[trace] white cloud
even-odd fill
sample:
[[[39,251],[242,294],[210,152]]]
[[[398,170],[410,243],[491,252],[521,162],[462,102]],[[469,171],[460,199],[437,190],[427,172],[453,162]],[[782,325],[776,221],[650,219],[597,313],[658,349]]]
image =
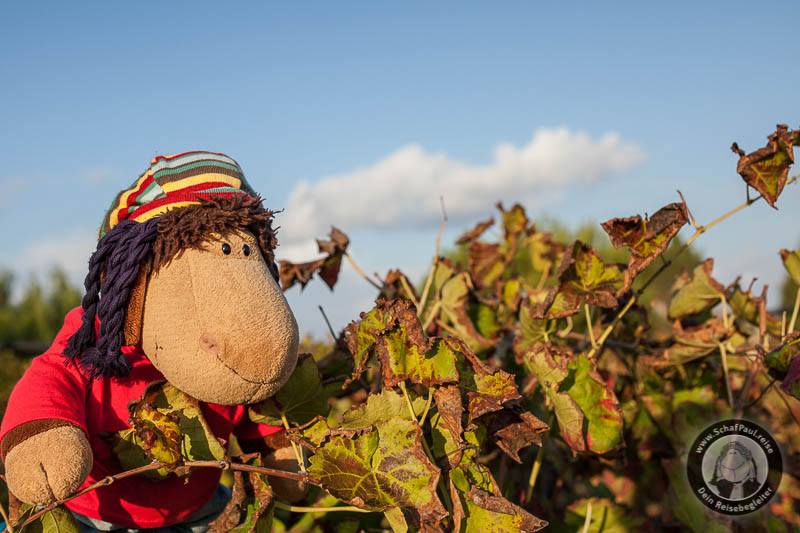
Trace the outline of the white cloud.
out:
[[[280,215],[282,242],[287,244],[300,243],[325,234],[331,224],[348,231],[366,227],[379,230],[401,227],[428,226],[440,221],[440,196],[444,197],[448,216],[456,221],[482,216],[497,199],[514,199],[523,201],[529,206],[541,205],[537,201],[570,184],[593,182],[601,178],[632,168],[645,158],[638,144],[623,141],[613,132],[594,139],[584,132],[560,128],[536,130],[530,142],[520,147],[505,143],[495,146],[492,161],[485,165],[472,164],[454,159],[442,152],[433,153],[416,144],[402,147],[373,165],[347,173],[325,177],[313,183],[303,181],[296,185],[290,196],[284,214]]]

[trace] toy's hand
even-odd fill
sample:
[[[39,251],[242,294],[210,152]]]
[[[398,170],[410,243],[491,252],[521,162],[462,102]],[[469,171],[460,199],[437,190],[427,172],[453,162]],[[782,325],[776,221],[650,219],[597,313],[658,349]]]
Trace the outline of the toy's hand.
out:
[[[67,425],[53,428],[34,435],[15,445],[7,454],[5,458],[6,478],[9,490],[21,501],[31,504],[45,504],[67,497],[77,489],[91,470],[93,459],[90,446],[82,430],[74,426]]]
[[[283,478],[269,477],[269,482],[278,498],[290,502],[295,502],[301,500],[306,495],[306,484]],[[264,459],[265,466],[286,471],[299,471],[299,466],[292,449],[289,445],[288,447],[279,448],[267,455]]]

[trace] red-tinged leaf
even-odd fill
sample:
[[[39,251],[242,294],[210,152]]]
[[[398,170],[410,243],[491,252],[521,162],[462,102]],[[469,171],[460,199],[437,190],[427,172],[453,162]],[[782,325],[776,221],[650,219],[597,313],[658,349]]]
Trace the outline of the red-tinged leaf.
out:
[[[493,217],[476,224],[474,227],[462,234],[456,241],[457,245],[467,244],[481,237],[484,232],[496,222]]]
[[[614,218],[602,223],[602,228],[606,231],[615,247],[627,247],[631,254],[625,275],[624,282],[617,295],[619,296],[630,289],[636,276],[646,268],[664,252],[673,238],[688,221],[688,211],[684,203],[672,203],[660,209],[651,217],[643,219],[640,215],[624,218]]]
[[[790,131],[786,125],[778,124],[774,132],[768,136],[768,142],[766,146],[747,154],[735,143],[731,146],[732,151],[738,155],[737,171],[748,185],[756,189],[773,208],[777,208],[776,203],[787,182],[789,170],[794,161],[793,146],[798,144],[798,132]]]

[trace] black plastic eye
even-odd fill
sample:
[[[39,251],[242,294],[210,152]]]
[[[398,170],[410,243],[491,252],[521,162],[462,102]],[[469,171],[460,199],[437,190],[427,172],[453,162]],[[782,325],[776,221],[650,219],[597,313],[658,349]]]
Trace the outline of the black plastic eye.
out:
[[[225,255],[229,255],[231,252],[231,246],[227,243],[223,243],[222,246],[222,251]]]
[[[248,244],[244,244],[243,247],[243,252],[244,256],[249,256],[251,252],[251,249],[249,245]]]

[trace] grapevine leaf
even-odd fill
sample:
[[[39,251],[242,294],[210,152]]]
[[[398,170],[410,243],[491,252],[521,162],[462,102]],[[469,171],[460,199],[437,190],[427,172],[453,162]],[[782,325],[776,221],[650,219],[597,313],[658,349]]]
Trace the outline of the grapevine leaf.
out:
[[[535,311],[529,302],[526,302],[521,305],[519,313],[519,331],[514,340],[513,348],[517,358],[518,362],[522,362],[525,353],[533,346],[540,343],[547,342],[550,334],[555,332],[555,321],[549,321],[546,319],[533,317]]]
[[[549,426],[530,412],[506,408],[498,412],[488,415],[486,422],[491,438],[499,448],[516,462],[521,464],[522,460],[519,455],[519,451],[534,444],[541,445],[543,434],[547,432]]]
[[[487,338],[479,332],[469,315],[469,301],[472,285],[469,275],[465,273],[461,273],[450,278],[441,287],[441,315],[444,321],[449,322],[457,335],[466,342],[471,349],[479,352],[496,344],[496,340]]]
[[[579,500],[569,505],[566,512],[565,523],[572,531],[582,531],[590,533],[626,533],[640,531],[645,522],[637,517],[627,516],[624,508],[608,499],[602,498],[588,498]],[[591,515],[587,529],[585,525],[590,505],[591,507]]]
[[[613,218],[601,224],[609,236],[614,247],[627,247],[630,251],[630,257],[623,284],[619,292],[618,296],[630,289],[636,276],[646,268],[664,252],[673,238],[688,221],[688,212],[684,203],[671,203],[661,208],[651,217],[643,219],[640,215],[623,218]]]
[[[606,308],[612,308],[618,306],[617,294],[623,286],[624,276],[619,264],[606,265],[592,248],[579,241],[575,241],[564,253],[558,274],[559,284],[550,290],[546,299],[536,312],[533,318],[562,318],[576,314],[584,303]]]
[[[383,281],[380,297],[384,299],[390,299],[401,298],[410,299],[414,301],[418,300],[419,296],[416,292],[414,285],[408,277],[403,272],[398,269],[393,269],[388,272]]]
[[[132,429],[119,432],[114,445],[115,452],[123,467],[132,468],[155,461],[165,463],[167,470],[177,467],[185,460],[222,460],[226,452],[214,435],[204,417],[199,402],[167,383],[155,382],[147,386],[141,400],[132,402],[129,407],[129,421]],[[152,475],[164,475],[167,471],[163,469]]]
[[[622,415],[616,395],[606,385],[602,380],[587,357],[582,353],[568,365],[574,376],[574,380],[567,392],[583,411],[587,424],[586,433],[586,445],[588,450],[599,454],[606,453],[619,447],[622,443]]]
[[[506,253],[506,257],[511,258],[516,249],[518,237],[524,233],[528,226],[529,221],[524,208],[519,203],[515,203],[509,210],[505,210],[502,203],[498,202],[496,206],[501,213]]]
[[[62,506],[58,506],[51,510],[49,510],[27,525],[22,529],[14,529],[22,533],[78,533],[80,529],[76,521],[68,510]],[[38,510],[35,506],[31,506],[27,504],[23,504],[20,508],[21,513],[18,522],[22,523]]]
[[[800,399],[800,334],[796,333],[789,337],[787,341],[775,349],[764,355],[764,363],[776,376],[782,380],[781,385],[783,389],[799,399]]]
[[[734,315],[739,319],[743,320],[757,327],[760,327],[762,318],[761,309],[766,307],[767,286],[765,286],[760,296],[753,295],[750,289],[744,291],[739,285],[738,280],[728,290],[728,302]],[[782,327],[781,320],[774,316],[766,312],[762,315],[765,321],[766,331],[775,336],[780,337],[782,333]]]
[[[502,251],[500,244],[492,243],[491,244],[479,241],[473,241],[470,245],[468,251],[468,268],[471,278],[477,286],[481,288],[492,286],[495,281],[500,278],[506,268],[506,258]]]
[[[798,134],[789,130],[785,124],[778,124],[774,132],[768,136],[768,142],[766,146],[747,154],[735,143],[731,146],[732,151],[738,155],[737,171],[748,185],[756,189],[770,206],[776,209],[776,202],[787,182],[789,170],[794,161],[793,145],[797,144]]]
[[[780,255],[783,262],[784,266],[792,281],[796,286],[800,286],[800,250],[795,251],[791,251],[784,249],[780,250]]]
[[[454,504],[454,531],[465,533],[485,533],[489,526],[492,533],[513,533],[538,531],[546,527],[548,523],[534,516],[501,496],[496,496],[473,486],[467,493],[460,491],[451,484],[451,493]]]
[[[430,345],[423,339],[416,339],[410,338],[416,327],[421,335],[421,329],[412,309],[406,320],[399,321],[395,331],[389,332],[377,346],[378,357],[380,361],[385,385],[393,386],[407,379],[414,383],[429,385],[457,382],[458,374],[456,367],[456,353],[452,350],[447,342],[441,339],[433,339]]]
[[[462,438],[463,427],[462,423],[463,409],[460,390],[457,386],[451,385],[437,388],[434,393],[434,397],[438,413],[437,421],[431,425],[434,451],[438,458],[444,457],[451,468],[457,467],[461,462],[464,444]]]
[[[416,422],[397,416],[369,428],[350,435],[331,434],[310,459],[309,474],[319,480],[323,487],[336,497],[360,508],[382,512],[394,507],[415,510],[423,522],[435,522],[445,517],[447,513],[435,494],[440,472],[429,460],[422,447],[422,433]]]
[[[384,516],[392,529],[393,533],[407,533],[409,529],[408,524],[401,508],[397,507],[393,507],[384,512]]]
[[[725,294],[725,287],[712,277],[714,260],[709,258],[695,268],[691,276],[682,276],[677,283],[678,289],[672,298],[669,305],[668,314],[671,319],[678,319],[708,311],[721,301]]]
[[[341,423],[339,427],[343,429],[367,429],[372,426],[376,426],[398,417],[411,420],[410,414],[403,396],[391,389],[385,389],[379,393],[369,395],[366,402],[349,410],[343,414]],[[418,397],[411,400],[415,413],[421,413],[424,408],[425,401]]]
[[[683,327],[679,322],[674,325],[674,343],[664,350],[658,358],[646,358],[645,362],[653,365],[657,368],[687,363],[706,356],[718,350],[720,343],[727,339],[729,344],[738,345],[742,343],[744,339],[736,332],[731,336],[720,319],[713,318],[697,326]]]
[[[319,259],[303,263],[296,263],[283,259],[279,263],[279,270],[281,286],[285,292],[296,283],[300,283],[301,289],[306,286],[316,272],[329,288],[332,290],[338,280],[342,260],[347,251],[349,244],[349,237],[339,229],[332,227],[327,240],[317,239],[319,253],[326,255]]]
[[[466,393],[468,404],[468,424],[472,424],[474,420],[489,413],[501,410],[506,403],[516,400],[521,397],[513,375],[500,369],[492,369],[483,363],[465,347],[462,353],[469,365],[463,364],[460,371],[461,377],[459,385]]]
[[[535,375],[547,395],[553,403],[562,438],[574,451],[588,451],[601,454],[614,450],[622,444],[622,414],[616,395],[606,385],[597,373],[592,362],[583,354],[574,357],[568,352],[558,350],[551,345],[541,344],[532,348],[524,356],[525,365],[531,373]]]
[[[312,356],[308,354],[302,354],[292,374],[285,385],[272,397],[250,407],[249,411],[250,419],[254,422],[276,426],[282,426],[282,417],[286,418],[288,422],[298,425],[303,425],[319,415],[327,414],[328,410],[327,396],[326,392],[322,386],[320,372]]]
[[[542,275],[548,275],[554,266],[560,259],[566,248],[560,243],[554,241],[551,234],[543,232],[530,232],[524,239],[523,247],[527,252],[532,269]]]
[[[396,319],[388,302],[381,300],[371,311],[360,313],[360,320],[352,322],[345,328],[344,339],[350,353],[354,360],[354,368],[352,376],[346,384],[359,378],[364,371],[373,352],[373,347],[387,330],[393,326]]]
[[[496,222],[493,217],[476,224],[474,227],[462,234],[456,241],[457,245],[467,244],[477,239],[490,227]]]
[[[377,306],[367,313],[362,313],[361,321],[351,323],[345,330],[345,339],[356,364],[352,379],[356,379],[360,376],[372,354],[376,355],[381,366],[384,383],[388,386],[394,386],[407,379],[414,383],[430,385],[457,381],[456,355],[446,342],[436,339],[427,339],[412,304],[407,300],[379,301]]]

